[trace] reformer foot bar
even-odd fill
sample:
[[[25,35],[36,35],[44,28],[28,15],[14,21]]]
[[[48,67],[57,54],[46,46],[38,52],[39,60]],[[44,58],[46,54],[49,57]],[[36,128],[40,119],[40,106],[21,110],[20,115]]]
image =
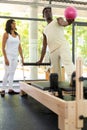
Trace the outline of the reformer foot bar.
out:
[[[29,63],[27,62],[22,64],[25,66],[47,66],[45,65],[49,66],[52,64],[50,63]]]
[[[78,58],[76,62],[76,91],[75,89],[76,95],[75,100],[72,101],[72,100],[67,101],[63,99],[61,99],[49,93],[51,92],[47,91],[49,90],[45,91],[36,87],[32,85],[32,83],[29,84],[28,82],[20,82],[21,96],[25,93],[32,97],[36,100],[40,102],[40,103],[44,105],[58,115],[58,128],[61,130],[80,130],[82,129],[84,124],[83,121],[84,118],[87,117],[87,100],[83,98],[83,81],[80,80],[80,77],[82,77],[82,59],[80,58]]]
[[[29,63],[30,62],[25,62],[25,64],[24,62],[22,66],[23,74],[23,79],[25,82],[24,70],[24,66],[37,66],[35,67],[40,66],[51,66],[51,63],[50,62],[46,63],[47,62],[41,63],[37,63],[33,62]]]

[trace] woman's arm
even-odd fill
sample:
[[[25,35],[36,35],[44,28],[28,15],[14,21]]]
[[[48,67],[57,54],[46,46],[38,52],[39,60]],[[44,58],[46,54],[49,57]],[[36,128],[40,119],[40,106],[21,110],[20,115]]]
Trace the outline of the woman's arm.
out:
[[[9,65],[9,63],[6,53],[5,49],[6,45],[6,42],[8,38],[8,34],[6,33],[4,33],[2,40],[2,51],[4,58],[6,66],[7,65]]]
[[[20,56],[22,60],[22,65],[24,62],[23,53],[22,48],[20,43],[18,48]]]
[[[24,60],[22,48],[21,44],[19,44],[18,50],[22,61],[22,65],[24,62]],[[19,37],[20,40],[20,35],[18,35]]]

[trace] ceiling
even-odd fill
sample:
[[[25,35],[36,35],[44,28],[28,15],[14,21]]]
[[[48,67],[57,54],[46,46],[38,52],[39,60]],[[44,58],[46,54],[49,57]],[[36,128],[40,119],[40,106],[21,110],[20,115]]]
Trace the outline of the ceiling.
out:
[[[47,6],[51,6],[53,9],[53,14],[62,15],[63,15],[64,11],[64,9],[68,6],[73,6],[77,8],[78,13],[78,17],[82,17],[87,18],[87,0],[0,0],[0,12],[7,12],[5,13],[9,12],[12,13],[13,16],[17,16],[19,17],[21,12],[22,15],[20,16],[24,16],[25,14],[29,14],[29,8],[30,6],[34,6],[38,7],[38,13],[42,13],[42,11],[43,7]]]

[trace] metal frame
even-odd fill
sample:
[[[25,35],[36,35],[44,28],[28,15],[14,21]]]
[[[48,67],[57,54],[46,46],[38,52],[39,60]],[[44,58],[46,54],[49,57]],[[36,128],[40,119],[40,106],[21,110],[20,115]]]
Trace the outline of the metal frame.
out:
[[[69,5],[73,4],[71,5],[74,5],[77,9],[82,10],[87,10],[87,6],[86,8],[87,5],[87,2],[83,2],[82,0],[82,2],[78,1],[67,1],[63,0],[65,1],[61,0],[63,1],[59,0],[41,0],[41,2],[35,2],[23,1],[19,1],[13,0],[15,1],[10,0],[6,1],[8,0],[0,0],[0,3],[7,4],[11,4],[15,5],[13,4],[18,5],[24,5],[37,6],[43,6],[41,7],[45,6],[49,6],[57,8],[63,8],[67,7],[67,3]],[[53,2],[56,2],[56,4],[51,3]],[[45,2],[50,2],[48,4]]]
[[[72,25],[72,60],[74,64],[75,62],[75,32],[76,34],[75,30],[75,26],[87,26],[87,22],[74,22]]]
[[[5,16],[0,16],[0,18],[9,19],[9,18],[22,20],[28,20],[41,21],[46,21],[43,19],[35,18],[31,18],[21,17],[17,17]]]

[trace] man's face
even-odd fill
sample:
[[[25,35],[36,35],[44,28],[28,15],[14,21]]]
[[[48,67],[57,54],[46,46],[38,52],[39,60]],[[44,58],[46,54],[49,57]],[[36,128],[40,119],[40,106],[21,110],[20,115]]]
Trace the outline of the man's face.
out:
[[[52,17],[52,12],[50,8],[48,8],[44,10],[44,14],[43,15],[45,19],[51,19]]]

